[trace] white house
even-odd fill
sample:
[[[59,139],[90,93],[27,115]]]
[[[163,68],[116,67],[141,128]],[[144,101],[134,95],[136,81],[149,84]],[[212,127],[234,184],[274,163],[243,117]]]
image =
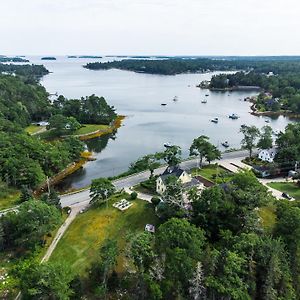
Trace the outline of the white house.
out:
[[[166,188],[166,181],[168,177],[172,176],[177,177],[179,181],[180,180],[183,185],[184,190],[185,189],[189,189],[193,187],[195,187],[203,189],[204,185],[195,178],[192,177],[192,176],[182,169],[176,166],[177,167],[169,167],[157,178],[156,183],[156,191],[158,194],[162,194],[165,192]]]
[[[275,148],[272,148],[268,149],[264,149],[259,152],[258,157],[260,159],[263,161],[270,162],[271,164],[274,160],[276,154],[276,150]]]

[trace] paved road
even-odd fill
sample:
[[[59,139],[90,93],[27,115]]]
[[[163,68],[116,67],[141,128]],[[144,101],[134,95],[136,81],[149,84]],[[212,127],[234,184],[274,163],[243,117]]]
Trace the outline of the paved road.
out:
[[[150,171],[146,171],[131,176],[113,181],[113,183],[116,187],[119,190],[133,186],[138,184],[148,179],[150,175]],[[89,194],[89,190],[85,190],[77,193],[61,196],[61,203],[62,207],[71,206],[83,202],[90,200]],[[236,151],[228,153],[223,153],[220,163],[230,160],[234,160],[239,161],[244,158],[248,155],[248,151],[240,150],[242,151]],[[184,161],[180,164],[182,168],[188,170],[198,166],[199,162],[199,159],[192,159]],[[155,175],[159,175],[164,171],[166,167],[164,165],[163,167],[157,168],[154,172]]]

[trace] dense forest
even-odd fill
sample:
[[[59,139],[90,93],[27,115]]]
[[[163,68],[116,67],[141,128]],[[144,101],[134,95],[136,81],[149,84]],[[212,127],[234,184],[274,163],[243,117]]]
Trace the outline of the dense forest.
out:
[[[3,74],[0,78],[0,177],[7,185],[19,188],[25,186],[31,189],[35,188],[40,184],[45,181],[46,176],[51,176],[64,168],[69,163],[79,158],[83,146],[81,142],[71,137],[67,139],[50,143],[46,143],[37,137],[29,136],[23,129],[32,122],[47,119],[53,113],[53,109],[48,99],[48,95],[44,87],[38,84],[30,84],[25,82],[20,78]]]
[[[83,67],[93,70],[106,70],[115,68],[118,69],[152,74],[173,75],[183,73],[193,73],[211,71],[254,70],[258,73],[265,73],[274,72],[275,74],[279,74],[287,72],[300,72],[300,58],[296,57],[292,58],[289,60],[278,57],[277,60],[273,60],[258,58],[256,61],[255,57],[251,59],[227,59],[193,58],[195,59],[187,58],[153,59],[154,60],[138,59],[128,59],[119,61],[115,61],[103,63],[99,62],[89,63]]]
[[[37,80],[41,77],[48,74],[50,72],[42,65],[33,65],[26,64],[26,65],[6,64],[1,64],[0,62],[0,74],[3,73],[13,74],[24,77],[27,81],[30,80],[32,81]]]
[[[20,188],[24,186],[34,190],[38,185],[44,182],[47,176],[51,177],[63,169],[70,163],[80,158],[80,154],[83,150],[83,144],[78,139],[71,136],[71,133],[80,128],[81,124],[108,124],[116,118],[115,110],[107,104],[104,98],[100,98],[94,95],[80,99],[74,99],[69,101],[61,95],[52,105],[48,99],[49,96],[44,87],[35,82],[28,81],[26,77],[22,77],[6,75],[0,75],[0,179],[9,186]],[[49,130],[40,136],[31,136],[24,132],[24,128],[34,122],[42,121],[43,120],[49,120]],[[51,142],[47,142],[38,137],[50,138]],[[69,135],[69,138],[56,139],[63,135]]]

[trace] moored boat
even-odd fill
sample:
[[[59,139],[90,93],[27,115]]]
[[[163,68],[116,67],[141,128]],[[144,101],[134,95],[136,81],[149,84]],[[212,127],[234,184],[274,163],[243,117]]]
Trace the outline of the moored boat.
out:
[[[174,146],[172,143],[168,142],[164,143],[164,145],[165,148],[170,148]]]
[[[234,119],[238,119],[239,117],[237,114],[233,113],[230,115],[229,114],[229,118]]]
[[[211,122],[216,123],[218,123],[218,118],[217,117],[212,119],[211,118]]]
[[[223,147],[228,148],[229,146],[229,145],[228,141],[224,141],[226,142],[221,143]]]

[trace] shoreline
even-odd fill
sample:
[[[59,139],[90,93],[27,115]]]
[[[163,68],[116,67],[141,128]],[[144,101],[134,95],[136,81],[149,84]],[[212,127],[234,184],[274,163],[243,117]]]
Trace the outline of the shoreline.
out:
[[[65,168],[61,171],[50,178],[36,189],[33,194],[38,196],[45,192],[48,188],[48,183],[50,187],[51,186],[55,186],[64,179],[78,170],[83,167],[86,162],[96,160],[93,157],[91,152],[82,152],[79,160],[71,163]],[[98,130],[94,132],[86,134],[76,136],[82,141],[92,139],[104,135],[109,134],[121,127],[122,123],[126,116],[117,116],[117,117],[110,127],[104,130]]]
[[[82,141],[88,140],[105,135],[111,133],[121,127],[122,123],[122,122],[125,118],[125,116],[121,115],[119,116],[117,116],[117,117],[114,121],[107,129],[103,129],[97,130],[93,132],[88,133],[79,135],[74,135],[72,136],[77,137]]]
[[[264,111],[262,112],[257,110],[256,107],[256,103],[254,102],[250,107],[252,111],[253,112],[249,113],[255,116],[270,116],[268,117],[277,116],[282,116],[286,117],[299,119],[300,118],[300,114],[294,113],[290,111],[283,110],[277,111]]]

